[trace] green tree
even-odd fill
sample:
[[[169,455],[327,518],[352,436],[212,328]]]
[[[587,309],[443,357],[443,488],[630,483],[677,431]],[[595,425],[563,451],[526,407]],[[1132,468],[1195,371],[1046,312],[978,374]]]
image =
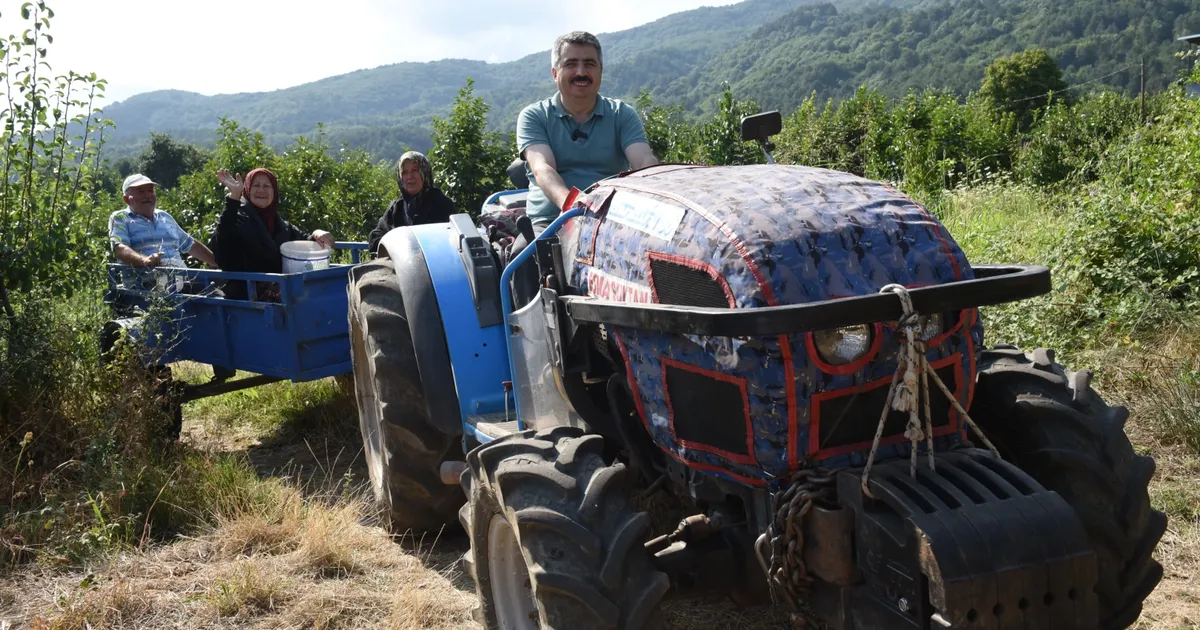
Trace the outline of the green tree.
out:
[[[1022,130],[1027,129],[1032,125],[1035,112],[1048,106],[1052,98],[1062,100],[1066,98],[1067,85],[1057,64],[1045,49],[1032,49],[996,59],[988,66],[979,92],[981,96],[989,101],[996,110],[1013,114]]]
[[[137,170],[138,161],[133,157],[125,156],[117,159],[113,165],[113,168],[119,177],[123,179]]]
[[[94,177],[99,170],[104,130],[109,126],[93,103],[107,85],[101,78],[72,72],[55,76],[45,59],[53,39],[48,32],[53,13],[43,1],[24,3],[20,14],[28,23],[22,34],[0,40],[0,153],[0,306],[7,315],[13,313],[4,288],[28,294],[37,285],[56,295],[69,295],[76,288],[97,280],[101,264],[79,265],[78,261],[98,263],[107,240],[97,234],[106,226],[93,195]]]
[[[150,144],[143,150],[134,163],[134,169],[150,178],[164,188],[176,188],[181,176],[199,169],[208,161],[209,157],[203,149],[189,143],[173,140],[168,134],[152,132]]]
[[[765,159],[756,143],[743,141],[741,137],[741,119],[746,116],[759,113],[760,109],[755,101],[740,101],[734,98],[731,88],[726,84],[723,88],[716,113],[702,124],[698,131],[696,158],[700,163],[712,165],[757,164],[762,163]]]
[[[433,117],[433,145],[429,157],[434,168],[436,182],[454,202],[458,210],[475,216],[488,196],[494,192],[508,187],[505,170],[513,157],[515,141],[498,133],[486,131],[489,107],[482,97],[473,96],[474,81],[470,77],[459,91],[449,117],[445,119]]]
[[[289,220],[306,230],[323,229],[330,231],[338,240],[366,240],[368,225],[372,228],[391,200],[399,194],[392,167],[384,163],[374,164],[365,151],[342,149],[336,152],[331,151],[322,126],[318,126],[318,134],[311,140],[302,136],[284,150],[277,160],[277,172],[280,189],[280,208]]]
[[[679,106],[665,107],[654,104],[648,90],[643,90],[636,99],[635,105],[642,118],[646,137],[655,155],[660,161],[677,163],[694,161],[696,137],[695,128],[686,120],[683,108]]]
[[[216,172],[222,168],[243,176],[251,170],[260,167],[275,169],[277,157],[273,149],[268,146],[262,133],[250,130],[227,118],[221,118],[216,145],[208,161],[200,168],[180,177],[178,186],[163,191],[161,205],[169,209],[183,228],[197,238],[206,238],[214,229],[220,212],[224,204],[225,188],[217,182]]]

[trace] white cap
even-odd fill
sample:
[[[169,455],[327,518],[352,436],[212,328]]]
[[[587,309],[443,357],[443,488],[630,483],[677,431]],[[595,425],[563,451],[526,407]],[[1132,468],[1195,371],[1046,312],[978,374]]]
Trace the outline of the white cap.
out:
[[[135,173],[125,178],[122,189],[123,194],[127,193],[129,188],[149,184],[156,186],[160,186],[159,185],[143,174]]]

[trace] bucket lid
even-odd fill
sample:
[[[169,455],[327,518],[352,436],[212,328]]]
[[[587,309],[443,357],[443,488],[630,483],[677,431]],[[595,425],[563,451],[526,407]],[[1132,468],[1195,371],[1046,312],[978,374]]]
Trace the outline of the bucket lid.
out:
[[[317,242],[296,240],[283,243],[280,247],[281,254],[297,257],[300,256],[307,257],[323,257],[329,254],[330,251]]]

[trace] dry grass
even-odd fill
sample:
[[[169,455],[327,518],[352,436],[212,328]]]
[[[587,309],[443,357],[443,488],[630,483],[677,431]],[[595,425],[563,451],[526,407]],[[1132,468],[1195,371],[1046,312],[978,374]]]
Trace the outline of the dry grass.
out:
[[[326,507],[309,505],[307,517],[302,520],[296,536],[297,549],[292,555],[293,569],[298,572],[307,572],[325,577],[342,578],[374,569],[385,569],[393,567],[399,562],[396,546],[382,530],[377,528],[367,528],[361,525],[367,512],[364,505],[358,501]]]
[[[1173,519],[1155,555],[1164,566],[1164,579],[1148,599],[1137,629],[1175,630],[1200,628],[1200,527],[1195,520],[1184,521]],[[1160,496],[1155,496],[1155,501],[1161,509]],[[1189,509],[1196,510],[1197,503],[1193,502]],[[1200,498],[1193,494],[1193,500]]]
[[[450,630],[475,626],[470,614],[475,602],[474,597],[461,598],[461,592],[449,592],[445,587],[448,583],[444,575],[431,571],[424,579],[402,584],[386,626],[391,630]],[[453,606],[447,606],[448,595],[456,602]]]
[[[1200,377],[1200,331],[1181,324],[1178,328],[1162,331],[1152,343],[1136,344],[1094,353],[1082,359],[1081,363],[1097,366],[1098,386],[1110,403],[1127,405],[1132,413],[1126,429],[1137,451],[1155,457],[1157,468],[1150,490],[1152,505],[1169,516],[1168,529],[1155,554],[1164,569],[1164,579],[1147,600],[1142,618],[1135,627],[1139,630],[1176,630],[1200,628]]]
[[[79,630],[109,627],[144,627],[144,623],[152,614],[152,605],[136,591],[131,583],[121,578],[109,585],[90,591],[82,591],[63,596],[58,603],[61,613],[52,617],[34,617],[29,626],[35,630]]]
[[[0,618],[21,627],[50,629],[99,628],[269,628],[273,629],[356,628],[468,628],[473,596],[454,587],[454,567],[430,568],[373,524],[373,511],[362,498],[299,501],[299,489],[292,489],[297,500],[273,510],[225,516],[209,534],[140,553],[128,553],[85,574],[35,569],[0,582]]]
[[[261,567],[253,561],[247,560],[236,564],[225,574],[220,576],[209,586],[206,598],[213,608],[217,616],[222,617],[241,615],[252,616],[276,610],[291,596],[283,576],[277,571]]]

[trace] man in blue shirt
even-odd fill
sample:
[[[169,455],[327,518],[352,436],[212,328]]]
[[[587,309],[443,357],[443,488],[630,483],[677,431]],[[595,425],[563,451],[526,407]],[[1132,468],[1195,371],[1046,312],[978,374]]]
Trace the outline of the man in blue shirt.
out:
[[[168,213],[156,208],[157,199],[155,189],[158,185],[143,174],[132,174],[123,181],[123,198],[128,208],[115,211],[110,215],[109,234],[114,256],[120,261],[133,267],[168,268],[185,268],[182,254],[187,254],[202,261],[211,268],[217,268],[215,257],[209,248],[184,231]],[[221,382],[235,375],[235,370],[214,364],[214,382]],[[155,281],[171,279],[169,275],[153,272],[153,277],[143,279],[141,289],[153,289]],[[196,292],[197,287],[187,287],[183,277],[175,277],[174,289],[191,293]],[[126,286],[137,286],[137,279],[131,274],[122,274],[122,283]],[[125,306],[119,296],[114,306],[120,312]],[[172,436],[179,437],[180,425],[172,425]]]
[[[123,181],[123,196],[128,208],[115,211],[109,217],[109,236],[114,255],[120,262],[137,267],[186,267],[181,255],[186,253],[212,267],[217,267],[213,254],[204,244],[197,241],[183,230],[169,214],[156,208],[157,199],[155,189],[158,185],[143,174],[132,174]]]
[[[637,169],[656,164],[657,160],[645,136],[643,124],[632,106],[621,101],[599,95],[603,67],[601,44],[595,36],[587,32],[577,31],[558,37],[551,51],[551,75],[559,90],[554,96],[525,107],[518,117],[517,130],[518,149],[525,162],[530,185],[526,211],[538,234],[559,215],[572,187],[582,191],[597,181],[631,169]]]

